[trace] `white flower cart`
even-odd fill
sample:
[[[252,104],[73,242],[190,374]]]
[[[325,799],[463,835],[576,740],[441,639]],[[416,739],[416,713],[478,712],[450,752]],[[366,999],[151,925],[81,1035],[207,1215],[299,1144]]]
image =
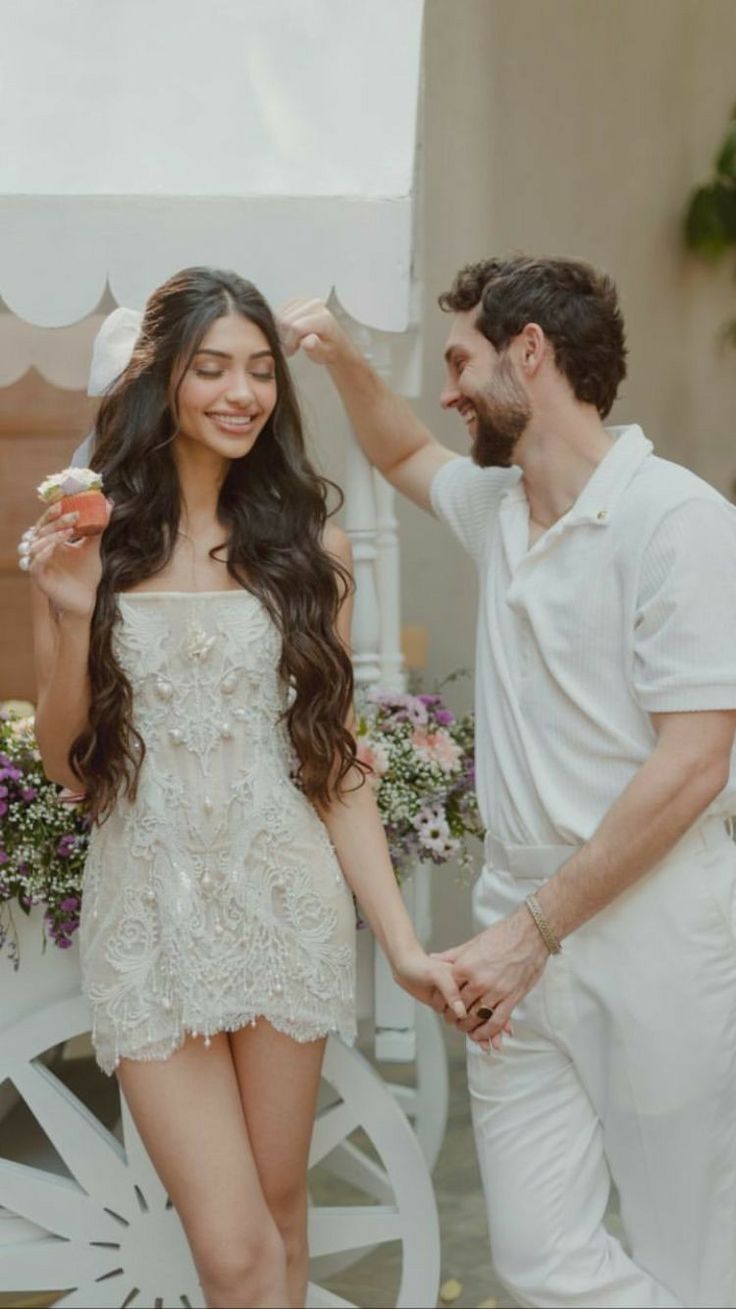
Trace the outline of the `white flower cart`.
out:
[[[42,948],[43,927],[39,908],[28,917],[16,912],[22,964],[15,975],[4,959],[3,1009],[0,1023],[0,1292],[59,1292],[54,1303],[79,1309],[103,1309],[104,1306],[197,1307],[203,1303],[197,1277],[180,1225],[114,1083],[95,1070],[90,1081],[89,1062],[73,1058],[88,1030],[89,1016],[78,986],[77,949]],[[334,1177],[349,1182],[352,1202],[341,1206],[312,1197],[308,1226],[313,1268],[308,1303],[313,1306],[346,1305],[351,1303],[320,1284],[368,1249],[399,1240],[402,1244],[401,1278],[396,1303],[405,1306],[434,1305],[439,1274],[439,1230],[429,1173],[418,1141],[387,1086],[361,1054],[335,1039],[329,1040],[323,1077],[322,1097],[310,1154],[310,1178],[318,1193],[335,1190]],[[83,1095],[69,1081],[75,1064],[88,1063]]]
[[[254,279],[274,304],[299,292],[327,297],[335,288],[379,369],[406,395],[420,389],[412,280],[413,196],[423,0],[340,0],[268,0],[216,0],[182,24],[179,0],[159,0],[155,9],[132,2],[99,7],[94,0],[67,0],[61,22],[56,0],[0,1],[7,58],[0,108],[15,150],[0,183],[0,295],[9,312],[0,312],[0,385],[11,383],[33,366],[57,386],[82,390],[104,299],[140,309],[151,289],[177,268],[200,262],[234,267]],[[63,1306],[194,1306],[203,1303],[187,1244],[114,1082],[89,1072],[86,1007],[79,993],[76,949],[41,948],[40,909],[16,916],[22,954],[18,972],[0,957],[0,1292],[58,1292]],[[434,1306],[439,1278],[439,1230],[430,1174],[443,1137],[447,1110],[447,1071],[440,1023],[396,988],[367,931],[359,932],[359,1013],[374,1044],[373,1060],[330,1039],[310,1161],[311,1305],[349,1304],[328,1285],[369,1249],[402,1243],[395,1304]],[[401,689],[398,540],[390,490],[371,470],[346,433],[336,443],[347,448],[345,524],[353,540],[357,587],[354,648],[356,683]],[[429,936],[429,874],[421,870],[405,886],[421,937]],[[388,1084],[375,1068],[388,1060],[415,1070],[409,1085]],[[84,143],[59,171],[56,142],[62,137]],[[177,80],[164,88],[159,52],[164,39]],[[201,59],[217,29],[217,67]],[[106,76],[89,76],[98,63],[103,23]],[[198,84],[197,121],[189,114],[191,76]],[[24,78],[32,66],[38,95],[28,101]],[[382,70],[380,96],[370,86],[376,67]]]

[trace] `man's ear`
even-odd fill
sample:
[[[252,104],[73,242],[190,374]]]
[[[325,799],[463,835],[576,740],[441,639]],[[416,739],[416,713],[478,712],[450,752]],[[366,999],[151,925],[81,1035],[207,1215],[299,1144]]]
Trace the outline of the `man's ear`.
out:
[[[547,341],[544,331],[538,324],[532,322],[527,324],[519,335],[519,347],[518,358],[525,375],[530,378],[536,374],[544,361],[547,351]]]

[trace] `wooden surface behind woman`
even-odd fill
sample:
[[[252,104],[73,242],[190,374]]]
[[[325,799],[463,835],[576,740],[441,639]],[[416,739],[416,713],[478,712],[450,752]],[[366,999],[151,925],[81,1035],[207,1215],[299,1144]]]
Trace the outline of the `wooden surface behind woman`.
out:
[[[66,466],[76,445],[92,425],[97,402],[81,392],[64,390],[53,386],[32,370],[10,387],[0,388],[0,484],[1,490],[0,535],[0,699],[17,698],[36,700],[31,651],[30,586],[27,576],[18,569],[16,547],[22,532],[39,515],[34,487],[49,473]]]

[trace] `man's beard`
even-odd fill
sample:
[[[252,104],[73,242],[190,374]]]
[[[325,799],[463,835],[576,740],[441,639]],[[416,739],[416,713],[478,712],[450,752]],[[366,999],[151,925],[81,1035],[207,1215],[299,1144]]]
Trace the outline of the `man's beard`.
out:
[[[504,358],[499,366],[491,384],[473,400],[476,416],[476,430],[471,451],[472,458],[480,467],[510,467],[516,445],[526,429],[531,418],[531,409],[525,392],[519,383],[508,359]]]

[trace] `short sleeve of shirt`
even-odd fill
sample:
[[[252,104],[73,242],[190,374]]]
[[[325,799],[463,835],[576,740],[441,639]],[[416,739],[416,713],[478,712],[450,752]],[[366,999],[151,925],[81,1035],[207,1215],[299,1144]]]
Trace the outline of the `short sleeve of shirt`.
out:
[[[508,469],[480,468],[469,457],[459,457],[449,461],[440,467],[431,484],[430,495],[432,507],[438,518],[448,526],[466,550],[479,562],[485,540],[502,495],[518,479],[518,475]]]
[[[703,497],[692,499],[671,510],[655,529],[642,561],[634,635],[634,688],[639,703],[648,713],[728,709],[736,709],[736,509],[723,499]]]

